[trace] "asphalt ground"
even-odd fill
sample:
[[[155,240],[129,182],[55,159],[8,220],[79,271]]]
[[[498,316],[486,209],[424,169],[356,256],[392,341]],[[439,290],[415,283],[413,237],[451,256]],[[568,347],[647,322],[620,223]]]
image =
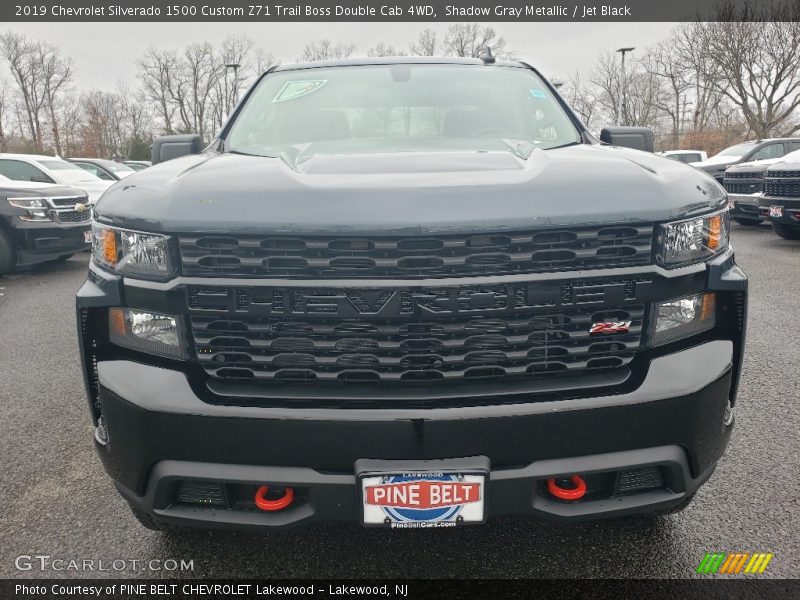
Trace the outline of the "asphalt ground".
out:
[[[0,577],[184,576],[199,577],[395,577],[399,578],[536,577],[691,578],[707,551],[774,552],[774,557],[763,577],[797,577],[800,554],[800,243],[781,240],[766,227],[746,228],[734,225],[733,238],[739,264],[750,277],[751,289],[746,357],[736,413],[737,422],[726,454],[689,509],[646,526],[636,521],[614,521],[558,526],[527,520],[497,520],[484,526],[454,530],[402,531],[367,530],[353,524],[325,524],[288,532],[259,535],[230,532],[194,532],[176,537],[146,530],[137,523],[103,471],[93,449],[92,430],[79,369],[73,297],[85,277],[88,255],[0,278],[0,540]],[[123,571],[16,570],[16,556],[39,554],[56,559],[105,561],[127,561]],[[161,570],[138,570],[153,560],[193,560],[193,570],[180,572]]]

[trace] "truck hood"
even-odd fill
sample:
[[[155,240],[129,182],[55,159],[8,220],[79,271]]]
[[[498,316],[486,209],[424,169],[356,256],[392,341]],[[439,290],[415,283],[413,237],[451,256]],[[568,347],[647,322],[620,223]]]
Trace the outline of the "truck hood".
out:
[[[157,165],[114,184],[103,196],[95,210],[96,219],[123,227],[157,232],[320,233],[359,232],[421,234],[429,232],[513,230],[553,226],[666,221],[713,210],[725,205],[725,191],[709,176],[685,164],[641,151],[598,145],[577,145],[545,151],[535,150],[526,161],[509,152],[454,152],[319,156],[293,167],[278,158],[213,153],[184,157]]]

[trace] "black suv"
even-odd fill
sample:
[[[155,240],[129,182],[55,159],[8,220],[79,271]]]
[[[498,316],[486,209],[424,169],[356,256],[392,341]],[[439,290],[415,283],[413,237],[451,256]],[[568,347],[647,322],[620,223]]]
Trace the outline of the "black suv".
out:
[[[336,519],[394,528],[452,527],[504,514],[571,520],[679,510],[711,475],[729,440],[743,351],[747,279],[734,262],[725,192],[713,179],[692,167],[645,152],[602,144],[590,135],[548,81],[524,62],[407,58],[319,63],[272,68],[254,84],[221,132],[202,153],[162,162],[111,187],[96,207],[93,261],[77,300],[79,336],[97,450],[117,488],[143,524],[155,529],[179,526],[265,528]],[[156,140],[153,162],[195,144],[180,138]]]
[[[722,183],[726,169],[732,165],[749,162],[767,160],[780,158],[789,153],[800,149],[800,138],[776,138],[756,140],[740,143],[725,149],[705,161],[692,165],[706,172]]]
[[[764,192],[759,201],[760,216],[770,221],[776,234],[785,239],[800,240],[800,156],[796,160],[792,156],[792,159],[772,166],[766,171],[764,182]]]
[[[27,266],[50,261],[67,259],[74,254],[89,247],[91,225],[91,211],[85,191],[69,187],[12,181],[0,175],[0,276],[18,266]]]

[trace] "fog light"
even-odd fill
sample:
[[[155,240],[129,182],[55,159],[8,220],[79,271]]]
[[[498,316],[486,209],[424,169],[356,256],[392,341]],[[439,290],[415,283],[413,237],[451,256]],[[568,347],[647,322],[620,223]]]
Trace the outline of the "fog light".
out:
[[[706,331],[714,327],[715,323],[715,295],[711,293],[704,293],[656,304],[655,311],[655,325],[652,338],[652,346],[660,345]]]
[[[123,308],[110,308],[109,313],[109,339],[114,344],[131,349],[167,357],[179,359],[185,357],[185,344],[176,317],[139,310]]]

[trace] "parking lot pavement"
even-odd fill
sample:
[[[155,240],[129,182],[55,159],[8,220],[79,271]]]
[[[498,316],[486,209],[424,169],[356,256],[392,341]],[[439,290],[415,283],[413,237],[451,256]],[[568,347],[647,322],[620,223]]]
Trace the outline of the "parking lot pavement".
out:
[[[176,538],[140,528],[103,472],[92,448],[92,431],[79,369],[74,317],[74,294],[84,278],[88,255],[0,279],[0,447],[2,482],[0,489],[0,577],[84,576],[309,577],[690,577],[706,551],[774,552],[766,576],[797,577],[800,552],[800,374],[800,243],[779,240],[767,227],[749,228],[734,226],[733,239],[740,265],[750,275],[751,287],[747,350],[734,431],[727,453],[711,480],[685,512],[662,519],[651,529],[626,520],[557,526],[529,521],[505,520],[462,530],[404,531],[365,530],[355,525],[330,524],[284,533],[258,535],[222,532],[198,532]],[[65,559],[124,560],[179,559],[194,560],[194,571],[182,573],[121,571],[90,572],[16,571],[14,558],[23,554],[43,554]]]

